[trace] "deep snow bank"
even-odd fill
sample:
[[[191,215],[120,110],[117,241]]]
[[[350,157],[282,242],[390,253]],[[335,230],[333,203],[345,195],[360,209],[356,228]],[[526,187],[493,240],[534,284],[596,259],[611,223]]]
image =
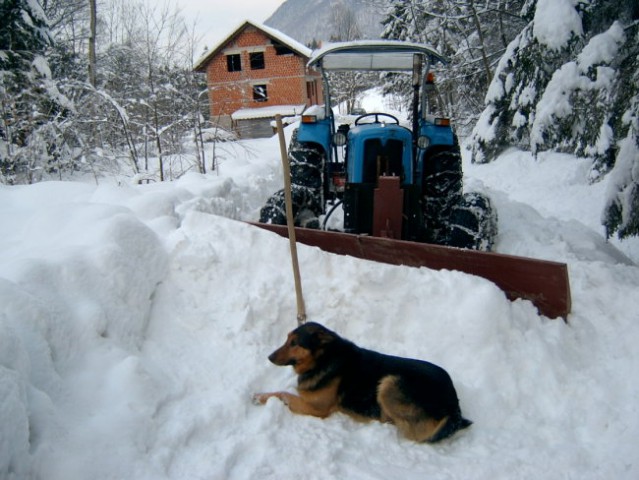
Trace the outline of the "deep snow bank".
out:
[[[251,216],[277,185],[277,144],[272,140],[259,143],[260,154],[222,163],[219,175],[190,175],[173,184],[113,187],[58,183],[0,188],[1,259],[0,264],[0,478],[82,479],[86,478],[185,479],[307,478],[311,479],[442,478],[637,478],[636,444],[639,385],[634,380],[639,358],[635,344],[639,334],[639,270],[618,250],[604,242],[589,213],[592,201],[579,164],[562,157],[546,157],[554,179],[544,183],[524,153],[483,167],[467,166],[469,187],[490,190],[500,211],[500,251],[568,261],[574,298],[570,324],[542,318],[527,301],[508,302],[497,288],[485,280],[455,272],[395,267],[331,255],[301,245],[299,250],[308,318],[323,323],[363,346],[389,353],[427,359],[445,367],[454,379],[465,415],[476,423],[453,440],[434,446],[412,444],[398,437],[392,425],[360,424],[340,414],[325,420],[291,415],[277,400],[258,408],[249,402],[252,392],[294,387],[292,371],[271,365],[266,358],[295,324],[295,301],[287,240],[231,219]]]

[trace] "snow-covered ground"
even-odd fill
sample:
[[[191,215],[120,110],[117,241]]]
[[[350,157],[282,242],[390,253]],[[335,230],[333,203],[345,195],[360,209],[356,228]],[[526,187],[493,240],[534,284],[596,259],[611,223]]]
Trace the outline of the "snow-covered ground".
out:
[[[435,445],[414,444],[399,437],[391,425],[357,423],[340,413],[324,420],[293,415],[276,399],[261,408],[250,403],[253,392],[295,387],[293,371],[270,364],[266,357],[296,324],[295,296],[287,240],[236,220],[255,219],[261,204],[281,183],[277,139],[253,140],[223,159],[216,174],[190,174],[173,183],[117,186],[54,182],[0,189],[0,478],[61,480],[108,479],[538,479],[639,479],[639,275],[637,242],[605,242],[599,222],[604,184],[587,186],[588,163],[565,155],[545,154],[534,160],[529,154],[511,150],[489,165],[465,165],[467,188],[481,189],[491,194],[501,216],[498,251],[566,262],[570,269],[573,309],[568,322],[540,317],[528,301],[509,302],[491,282],[457,272],[395,267],[328,254],[309,247],[298,247],[308,319],[323,323],[359,344],[383,352],[429,360],[446,368],[456,384],[463,412],[475,425],[448,441]]]

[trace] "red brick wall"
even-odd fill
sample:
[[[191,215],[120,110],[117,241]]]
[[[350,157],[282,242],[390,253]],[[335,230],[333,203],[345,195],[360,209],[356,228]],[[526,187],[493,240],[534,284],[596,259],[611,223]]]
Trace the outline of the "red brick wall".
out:
[[[256,108],[277,105],[308,104],[306,81],[308,77],[305,67],[306,59],[295,54],[278,55],[267,36],[252,26],[247,27],[222,48],[218,54],[210,60],[206,68],[209,90],[209,98],[211,114],[214,120],[221,115],[228,115],[241,108]],[[249,55],[252,47],[264,47],[264,69],[251,70]],[[242,71],[229,72],[227,66],[227,53],[239,53],[241,58]],[[255,83],[266,85],[268,100],[264,102],[253,101],[253,87]],[[319,99],[321,99],[321,82],[318,74],[312,73],[318,80]]]

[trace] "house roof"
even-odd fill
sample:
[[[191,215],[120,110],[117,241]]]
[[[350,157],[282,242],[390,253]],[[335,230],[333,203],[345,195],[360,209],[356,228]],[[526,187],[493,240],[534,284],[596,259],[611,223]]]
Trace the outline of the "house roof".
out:
[[[245,20],[223,40],[208,52],[207,52],[195,63],[194,70],[201,72],[205,71],[207,64],[234,38],[243,31],[246,27],[251,26],[257,29],[273,40],[289,48],[297,54],[307,59],[311,57],[312,50],[276,29],[249,20]]]

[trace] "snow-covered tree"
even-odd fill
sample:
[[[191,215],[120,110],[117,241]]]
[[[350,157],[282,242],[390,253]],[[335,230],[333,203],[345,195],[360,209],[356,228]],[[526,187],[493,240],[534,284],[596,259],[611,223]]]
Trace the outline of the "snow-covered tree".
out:
[[[390,39],[409,40],[429,44],[450,60],[449,64],[437,70],[437,82],[440,98],[440,109],[455,119],[461,129],[474,123],[483,108],[483,94],[491,80],[494,67],[510,41],[524,24],[519,15],[523,0],[391,0],[384,23],[385,29],[383,36]],[[402,92],[409,99],[411,90],[410,79],[391,74],[386,85],[386,91]]]
[[[336,41],[356,40],[362,37],[361,31],[357,19],[357,17],[353,10],[346,5],[343,0],[331,0],[331,25],[332,29],[331,40]]]
[[[58,90],[51,78],[51,72],[45,55],[53,43],[45,14],[38,2],[31,0],[0,0],[0,17],[2,21],[0,28],[0,181],[7,183],[20,183],[36,181],[43,172],[59,171],[74,166],[66,164],[68,159],[64,133],[64,119],[72,105]]]
[[[88,42],[90,17],[86,0],[81,1],[85,6],[83,10],[66,9],[73,0],[53,0],[50,4],[55,5],[60,47],[55,50],[53,68],[67,89],[72,92],[77,105],[77,114],[73,119],[79,132],[85,140],[83,146],[86,159],[111,169],[116,167],[117,162],[126,159],[133,173],[156,174],[155,167],[151,159],[159,159],[163,165],[158,172],[160,178],[172,178],[195,166],[182,161],[174,172],[165,157],[182,154],[185,133],[203,125],[199,107],[205,87],[199,80],[206,80],[192,72],[192,49],[195,44],[177,10],[169,4],[158,7],[156,3],[143,0],[109,0],[98,5],[98,14],[95,60],[95,82],[88,81]],[[77,28],[68,28],[67,21],[86,33],[82,42],[72,34]],[[200,171],[205,171],[201,146],[199,159],[195,167]]]
[[[612,114],[612,137],[608,141],[617,147],[613,151],[614,165],[611,171],[603,220],[608,237],[616,233],[621,238],[632,236],[639,236],[639,30],[637,23],[639,8],[635,12],[635,23],[626,33],[628,40],[625,44],[626,52],[620,65],[620,75],[623,79],[618,88]]]
[[[524,8],[529,23],[509,45],[498,66],[486,97],[486,106],[473,132],[472,141],[473,161],[480,163],[492,160],[506,147],[516,145],[536,153],[546,150],[561,151],[592,159],[591,180],[597,180],[614,168],[614,177],[603,219],[609,235],[618,232],[620,236],[639,234],[637,172],[639,167],[637,118],[639,114],[638,60],[639,50],[638,34],[639,2],[611,2],[603,0],[530,0]]]
[[[329,74],[329,79],[331,86],[331,95],[334,102],[346,110],[340,113],[347,113],[352,111],[356,107],[358,96],[366,90],[374,86],[378,76],[374,74],[362,72],[333,72]],[[331,3],[331,26],[332,30],[331,41],[349,41],[361,39],[361,34],[356,15],[350,7],[342,0],[333,0]]]

